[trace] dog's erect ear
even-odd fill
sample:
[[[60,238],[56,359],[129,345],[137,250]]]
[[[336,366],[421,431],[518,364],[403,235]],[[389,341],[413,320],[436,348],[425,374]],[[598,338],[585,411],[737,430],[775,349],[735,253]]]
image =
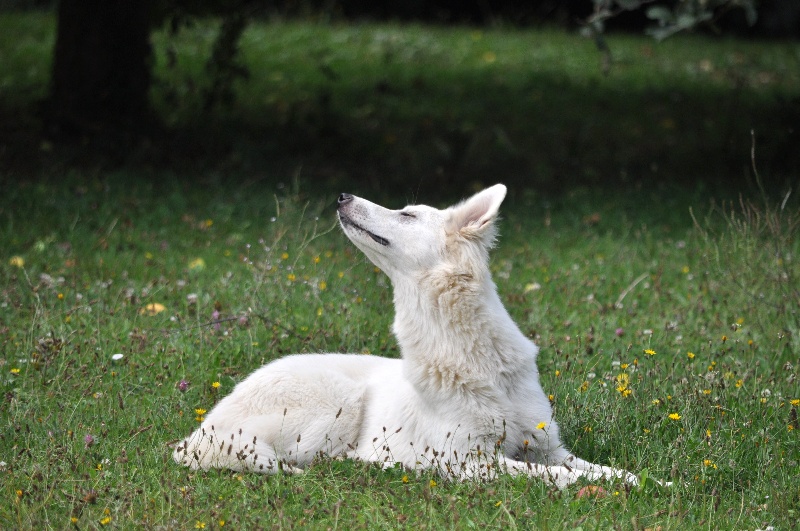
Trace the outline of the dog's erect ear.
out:
[[[495,237],[494,223],[501,204],[506,195],[507,189],[503,184],[497,184],[478,193],[460,204],[453,207],[452,212],[452,229],[468,239],[482,239],[489,244]]]

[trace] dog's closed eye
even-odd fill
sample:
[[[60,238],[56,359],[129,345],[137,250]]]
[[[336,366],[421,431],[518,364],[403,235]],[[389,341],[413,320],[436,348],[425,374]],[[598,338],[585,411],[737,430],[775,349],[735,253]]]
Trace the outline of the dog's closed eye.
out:
[[[405,211],[401,211],[400,214],[402,217],[411,218],[416,218],[416,217],[413,213]]]

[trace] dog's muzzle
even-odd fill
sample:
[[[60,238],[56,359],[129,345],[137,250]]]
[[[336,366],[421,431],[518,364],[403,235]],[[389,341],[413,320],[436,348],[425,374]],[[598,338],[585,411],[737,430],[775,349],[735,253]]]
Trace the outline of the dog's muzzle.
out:
[[[389,240],[373,233],[355,222],[346,212],[354,200],[354,196],[346,193],[341,193],[338,199],[338,205],[337,212],[340,223],[345,230],[350,227],[367,235],[374,241],[379,244],[385,246],[389,246],[390,244]]]

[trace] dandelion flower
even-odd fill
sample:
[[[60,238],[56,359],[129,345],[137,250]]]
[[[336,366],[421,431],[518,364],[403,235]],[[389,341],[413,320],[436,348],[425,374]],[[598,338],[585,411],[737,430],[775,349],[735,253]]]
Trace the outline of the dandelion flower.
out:
[[[546,426],[547,425],[546,422],[542,421],[543,422],[538,423],[536,427],[536,429],[543,430]]]
[[[206,265],[204,260],[201,258],[195,258],[195,259],[189,262],[188,266],[189,270],[195,271],[199,271],[204,269]]]
[[[13,374],[18,374],[22,371],[18,368],[11,368],[10,371]]]
[[[195,526],[193,526],[197,529],[204,529],[206,525],[205,523],[200,521],[196,521]]]
[[[668,415],[668,417],[669,419],[677,421],[681,419],[681,415],[677,413],[672,413]]]
[[[319,290],[323,291],[326,290],[327,286],[327,283],[324,281],[320,281],[318,285]]]
[[[220,386],[221,385],[219,381],[216,381],[211,384],[211,385],[213,389],[218,389]]]
[[[109,524],[112,520],[113,519],[109,516],[107,516],[102,519],[101,519],[99,523],[104,526]]]
[[[649,356],[653,356],[657,353],[652,349],[646,349],[645,348],[644,353]]]
[[[404,475],[401,481],[404,483],[408,483],[409,481],[409,479],[407,475]]]
[[[692,352],[688,352],[687,355],[688,359],[690,359],[691,360],[695,358],[695,354]]]
[[[541,285],[538,283],[527,283],[524,288],[524,292],[527,293],[541,289]]]
[[[791,401],[790,399],[790,404],[795,407],[800,406],[800,399],[792,399]]]
[[[148,304],[139,310],[140,315],[146,315],[153,316],[158,314],[166,310],[166,308],[163,304],[157,303]]]
[[[437,486],[437,484],[435,480],[431,479],[429,483],[430,488],[433,488]]]
[[[25,264],[25,263],[24,259],[20,256],[12,256],[10,260],[9,261],[9,265],[14,266],[12,267],[23,268]]]

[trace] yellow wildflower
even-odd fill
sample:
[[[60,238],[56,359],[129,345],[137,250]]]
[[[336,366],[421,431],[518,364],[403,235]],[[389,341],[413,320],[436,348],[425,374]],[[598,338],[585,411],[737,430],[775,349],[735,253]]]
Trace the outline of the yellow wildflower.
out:
[[[681,419],[681,415],[677,413],[672,413],[668,415],[668,417],[669,419],[677,421]]]
[[[148,304],[139,310],[139,314],[153,316],[158,314],[166,310],[166,308],[163,304],[157,303]]]
[[[189,262],[188,267],[191,270],[200,270],[204,269],[206,264],[202,258],[197,258]]]

